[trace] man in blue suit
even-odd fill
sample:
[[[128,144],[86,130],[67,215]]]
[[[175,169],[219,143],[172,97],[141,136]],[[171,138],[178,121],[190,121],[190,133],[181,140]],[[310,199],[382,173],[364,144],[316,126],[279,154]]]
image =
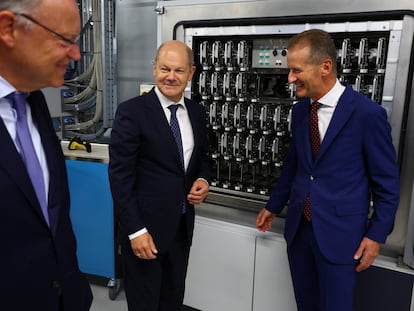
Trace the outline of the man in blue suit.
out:
[[[119,105],[112,128],[110,147],[109,176],[119,227],[118,235],[121,241],[123,259],[125,266],[125,288],[129,311],[181,311],[184,294],[185,279],[194,223],[194,205],[202,202],[208,194],[209,169],[205,111],[203,106],[184,97],[183,93],[195,70],[192,51],[184,43],[172,40],[162,44],[158,49],[153,68],[156,83],[156,87],[147,94],[133,98]]]
[[[333,40],[325,31],[315,29],[306,31],[293,37],[289,42],[287,60],[290,69],[288,81],[296,86],[297,97],[303,98],[293,106],[292,121],[292,137],[286,161],[279,180],[265,208],[259,212],[256,222],[259,231],[268,231],[275,215],[279,214],[288,202],[285,230],[288,256],[298,310],[303,311],[351,311],[356,277],[358,272],[368,268],[379,253],[380,247],[391,230],[399,200],[399,174],[386,111],[380,106],[348,86],[341,85],[337,79],[336,65],[337,53]],[[310,120],[311,103],[318,101],[320,107],[317,111],[316,131],[319,135],[318,150],[312,155]]]
[[[57,87],[62,85],[67,66],[71,60],[80,60],[80,52],[75,40],[80,34],[80,17],[76,0],[0,0],[0,140],[1,144],[0,179],[1,214],[0,219],[0,274],[4,280],[0,286],[0,310],[88,311],[92,300],[92,294],[87,280],[79,270],[76,254],[76,242],[69,216],[70,200],[64,158],[59,140],[52,125],[50,114],[43,94],[38,90],[49,86]],[[36,164],[36,175],[31,168]],[[28,113],[25,115],[18,112],[24,110]],[[28,127],[30,132],[21,130]]]

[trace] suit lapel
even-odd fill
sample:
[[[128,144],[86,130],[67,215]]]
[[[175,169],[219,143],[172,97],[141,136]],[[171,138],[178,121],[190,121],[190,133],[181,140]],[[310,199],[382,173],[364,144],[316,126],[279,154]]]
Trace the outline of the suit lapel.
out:
[[[322,157],[325,152],[327,151],[330,145],[343,127],[346,123],[349,118],[356,107],[355,105],[355,101],[349,99],[349,90],[350,86],[347,86],[347,88],[340,98],[336,107],[324,138],[321,145],[316,161],[317,160]],[[345,104],[345,98],[347,98],[347,102]]]
[[[194,141],[194,145],[193,150],[188,166],[187,171],[190,171],[192,167],[193,161],[193,155],[197,153],[198,144],[201,140],[199,132],[200,130],[200,126],[204,126],[206,124],[202,122],[195,117],[198,115],[195,110],[195,108],[189,101],[185,99],[186,106],[192,129],[193,133]]]
[[[179,151],[169,124],[169,122],[166,117],[164,111],[160,102],[153,88],[148,95],[152,97],[152,100],[146,102],[147,116],[153,119],[153,124],[155,124],[159,132],[160,141],[166,144],[166,150],[173,150],[173,155],[179,168],[183,168],[182,167]]]
[[[25,165],[10,135],[2,119],[0,117],[0,140],[3,144],[2,161],[0,161],[0,165],[9,176],[12,181],[16,184],[33,207],[40,218],[44,221],[45,225],[47,225],[42,213],[41,208],[36,195],[29,176],[26,169]]]
[[[297,115],[297,119],[294,121],[297,125],[296,139],[298,148],[297,149],[298,151],[302,151],[307,162],[310,167],[313,163],[310,141],[310,122],[309,118],[310,114],[310,103],[308,98],[305,101],[297,104],[297,109],[296,111]]]

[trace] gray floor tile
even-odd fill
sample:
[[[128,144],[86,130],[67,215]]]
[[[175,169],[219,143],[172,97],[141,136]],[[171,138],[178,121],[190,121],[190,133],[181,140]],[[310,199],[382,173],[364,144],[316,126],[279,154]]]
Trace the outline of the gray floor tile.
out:
[[[118,295],[114,301],[109,298],[109,291],[108,287],[97,285],[92,284],[91,287],[93,292],[94,298],[90,311],[127,311],[127,305],[124,291],[120,291],[119,295]]]
[[[109,297],[109,291],[108,287],[100,285],[91,284],[92,291],[94,296],[94,299],[90,311],[128,311],[126,301],[125,293],[122,289],[117,296],[116,299],[112,300]],[[195,309],[185,306],[184,305],[182,311],[200,311]]]

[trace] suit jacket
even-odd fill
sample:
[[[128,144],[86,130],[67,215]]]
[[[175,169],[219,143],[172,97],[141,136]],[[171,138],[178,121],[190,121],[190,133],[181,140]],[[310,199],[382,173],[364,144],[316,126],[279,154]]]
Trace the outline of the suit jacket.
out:
[[[310,147],[309,120],[310,106],[309,99],[305,99],[294,105],[292,117],[292,139],[290,144],[286,162],[277,185],[273,191],[266,207],[270,212],[279,213],[289,199],[285,228],[285,237],[289,246],[293,240],[302,217],[304,202],[308,193],[311,199],[312,220],[315,237],[322,252],[327,259],[337,263],[352,263],[354,254],[364,236],[381,243],[385,241],[392,227],[399,200],[399,175],[394,148],[392,144],[391,131],[385,110],[380,106],[354,90],[348,85],[338,103],[316,158],[313,161]],[[374,213],[369,217],[371,199]]]
[[[153,88],[148,94],[134,98],[122,103],[118,106],[111,133],[109,171],[110,183],[115,206],[116,214],[120,224],[119,233],[123,246],[130,250],[129,235],[145,227],[152,236],[160,254],[167,250],[177,230],[182,213],[182,201],[186,202],[186,213],[188,229],[191,241],[194,223],[194,207],[185,199],[194,181],[199,177],[209,180],[208,149],[205,112],[204,107],[188,99],[184,99],[193,131],[194,139],[194,149],[187,170],[183,171],[178,149],[169,124],[156,93]]]
[[[0,140],[2,144],[2,157],[0,163],[0,194],[1,198],[0,237],[0,273],[5,280],[0,287],[0,310],[34,310],[55,311],[59,310],[60,296],[62,294],[65,311],[73,311],[88,310],[92,300],[91,290],[87,281],[79,270],[76,255],[76,243],[69,215],[69,208],[70,204],[65,162],[58,138],[54,130],[46,102],[42,93],[38,91],[30,94],[27,100],[31,108],[33,119],[38,128],[45,153],[50,174],[49,197],[49,204],[50,228],[46,223],[34,190],[24,164],[1,118],[0,119]]]

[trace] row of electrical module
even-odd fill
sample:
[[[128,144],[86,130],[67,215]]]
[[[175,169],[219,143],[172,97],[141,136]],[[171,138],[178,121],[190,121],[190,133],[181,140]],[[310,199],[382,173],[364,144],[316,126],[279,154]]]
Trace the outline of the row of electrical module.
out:
[[[294,85],[288,84],[287,48],[289,36],[278,36],[254,38],[244,37],[197,37],[193,43],[197,70],[192,82],[192,97],[203,104],[207,111],[212,180],[213,189],[230,191],[234,191],[235,195],[254,194],[266,198],[277,181],[290,140],[291,107],[297,100]],[[361,33],[333,35],[337,50],[337,63],[338,79],[351,85],[358,91],[380,104],[386,69],[387,33],[377,32],[368,35]]]

